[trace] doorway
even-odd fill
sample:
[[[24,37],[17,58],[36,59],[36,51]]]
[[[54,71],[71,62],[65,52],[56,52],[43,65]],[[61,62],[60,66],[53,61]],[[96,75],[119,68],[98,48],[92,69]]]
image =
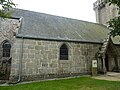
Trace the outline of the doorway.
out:
[[[109,65],[108,54],[105,54],[105,63],[106,71],[109,71]]]
[[[10,53],[11,49],[11,45],[9,41],[8,40],[4,40],[6,41],[3,41],[2,46],[0,48],[0,58],[1,56],[0,61],[0,80],[8,80],[10,75],[11,65],[11,58],[12,60]]]
[[[9,80],[10,73],[11,63],[11,58],[9,59],[5,59],[0,62],[0,80]]]

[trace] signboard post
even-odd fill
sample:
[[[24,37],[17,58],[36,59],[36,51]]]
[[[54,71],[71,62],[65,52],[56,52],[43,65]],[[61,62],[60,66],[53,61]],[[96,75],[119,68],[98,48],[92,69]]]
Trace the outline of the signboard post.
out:
[[[97,74],[97,60],[92,60],[92,76],[96,76]]]

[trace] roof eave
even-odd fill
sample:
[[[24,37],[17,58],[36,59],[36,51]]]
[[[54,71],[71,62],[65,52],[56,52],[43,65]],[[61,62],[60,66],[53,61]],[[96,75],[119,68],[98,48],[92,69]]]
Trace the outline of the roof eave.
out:
[[[41,40],[52,41],[57,41],[70,42],[82,43],[86,43],[97,44],[103,44],[103,42],[99,42],[89,41],[84,41],[74,40],[70,39],[72,40],[59,39],[50,38],[52,39],[44,38],[39,38],[33,37],[21,36],[16,36],[16,38],[20,38],[29,39]]]

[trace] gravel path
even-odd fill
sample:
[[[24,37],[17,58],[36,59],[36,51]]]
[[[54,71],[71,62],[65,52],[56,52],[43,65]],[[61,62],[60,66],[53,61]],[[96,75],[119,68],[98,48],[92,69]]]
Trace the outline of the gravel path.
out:
[[[120,81],[120,73],[110,72],[109,71],[106,75],[102,75],[91,77],[93,78],[103,80],[116,81]]]

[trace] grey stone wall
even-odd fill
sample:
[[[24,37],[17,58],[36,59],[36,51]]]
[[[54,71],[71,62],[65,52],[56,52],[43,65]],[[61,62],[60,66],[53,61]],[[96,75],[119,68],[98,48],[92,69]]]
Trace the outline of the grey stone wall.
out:
[[[81,43],[70,42],[54,41],[35,40],[31,39],[24,39],[23,43],[23,47],[22,68],[22,76],[23,80],[35,80],[48,78],[59,77],[63,77],[67,76],[84,74],[91,73],[91,61],[98,49],[101,45],[99,44]],[[17,38],[14,45],[13,46],[14,49],[12,54],[12,58],[11,75],[10,80],[13,80],[18,79],[19,70],[20,48],[21,41],[20,37],[19,39]],[[69,52],[69,60],[59,60],[59,52],[60,46],[64,43],[68,46]]]
[[[98,3],[100,4],[97,4],[97,7],[94,7],[95,12],[96,16],[96,22],[97,22],[101,24],[107,25],[107,22],[111,19],[119,15],[118,14],[117,6],[113,5],[105,4],[106,5],[102,4]]]
[[[8,78],[10,74],[9,74],[11,66],[10,62],[11,62],[11,53],[10,56],[10,57],[3,57],[3,49],[2,44],[3,46],[4,41],[8,41],[11,45],[12,46],[14,42],[16,32],[17,32],[20,27],[21,21],[18,19],[8,19],[4,18],[6,19],[0,18],[0,78],[1,80],[4,79],[8,80]],[[13,48],[11,48],[10,53],[12,52],[13,52]]]
[[[6,19],[0,18],[0,52],[1,50],[0,55],[0,61],[2,57],[2,43],[6,40],[8,40],[10,42],[11,46],[12,46],[14,42],[15,36],[17,34],[19,27],[20,29],[21,21],[17,19]],[[11,51],[11,53],[13,49],[12,47]]]

